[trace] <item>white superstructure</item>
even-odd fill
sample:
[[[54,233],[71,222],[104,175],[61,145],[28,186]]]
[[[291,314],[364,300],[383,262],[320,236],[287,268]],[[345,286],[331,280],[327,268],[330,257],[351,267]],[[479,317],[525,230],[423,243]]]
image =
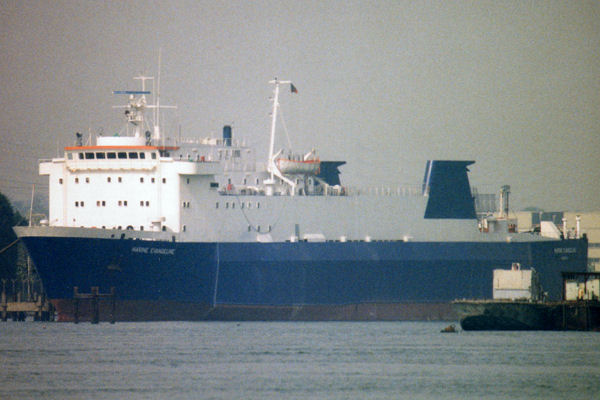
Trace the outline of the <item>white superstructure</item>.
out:
[[[163,106],[146,104],[145,81],[152,78],[141,77],[142,91],[115,92],[129,95],[129,103],[123,107],[128,127],[122,136],[98,136],[91,145],[83,145],[80,134],[75,146],[65,147],[64,157],[41,161],[40,174],[49,176],[50,198],[48,224],[53,227],[86,228],[77,235],[114,236],[114,231],[127,231],[128,237],[151,238],[150,232],[165,232],[177,241],[325,241],[420,240],[433,241],[498,240],[497,234],[481,235],[475,219],[423,219],[429,193],[419,185],[409,188],[374,188],[359,190],[345,187],[337,182],[328,182],[320,172],[327,163],[320,161],[314,150],[302,155],[295,155],[289,150],[274,151],[275,133],[280,85],[291,82],[274,80],[274,93],[269,156],[266,164],[256,162],[254,150],[234,140],[229,125],[224,128],[222,138],[210,138],[169,140],[161,136],[158,125],[159,111]],[[153,110],[154,120],[149,122],[145,116],[148,109]],[[506,240],[518,240],[517,236],[498,233],[506,236]]]

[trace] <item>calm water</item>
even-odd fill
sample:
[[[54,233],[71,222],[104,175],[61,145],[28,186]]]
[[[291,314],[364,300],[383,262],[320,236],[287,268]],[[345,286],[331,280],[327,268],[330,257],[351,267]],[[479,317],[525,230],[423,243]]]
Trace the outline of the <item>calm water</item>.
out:
[[[218,323],[214,322],[88,324],[36,323],[0,323],[0,399],[382,399],[572,399],[597,399],[600,393],[600,333],[566,332],[495,332],[442,334],[439,330],[448,324],[423,322],[349,323],[330,322],[326,323]]]

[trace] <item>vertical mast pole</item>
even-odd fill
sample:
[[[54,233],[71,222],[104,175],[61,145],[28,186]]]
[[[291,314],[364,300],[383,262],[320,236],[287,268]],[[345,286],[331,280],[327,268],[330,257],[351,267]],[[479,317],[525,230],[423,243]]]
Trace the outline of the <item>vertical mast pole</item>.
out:
[[[268,162],[268,170],[271,175],[271,179],[273,179],[273,162],[274,143],[276,123],[278,103],[279,87],[279,83],[277,79],[270,82],[275,84],[273,103],[272,118],[270,137],[269,155]]]
[[[161,53],[163,49],[159,48],[158,65],[158,70],[157,89],[155,109],[156,114],[155,117],[155,121],[154,134],[156,141],[160,140],[160,121],[159,123],[160,115],[160,86],[161,64]]]

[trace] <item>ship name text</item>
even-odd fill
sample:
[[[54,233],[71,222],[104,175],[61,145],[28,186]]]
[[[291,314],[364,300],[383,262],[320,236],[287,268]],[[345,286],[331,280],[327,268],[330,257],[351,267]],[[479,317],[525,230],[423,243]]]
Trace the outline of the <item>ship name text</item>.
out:
[[[160,248],[139,247],[134,247],[130,250],[134,253],[146,254],[167,255],[175,255],[175,249],[161,248]]]

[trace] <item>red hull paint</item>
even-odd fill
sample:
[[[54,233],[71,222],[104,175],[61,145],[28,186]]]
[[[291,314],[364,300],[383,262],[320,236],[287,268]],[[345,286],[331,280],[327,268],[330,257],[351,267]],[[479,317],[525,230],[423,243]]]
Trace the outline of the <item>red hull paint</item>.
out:
[[[116,300],[114,320],[119,321],[191,321],[210,320],[233,321],[404,321],[421,321],[432,320],[449,321],[456,320],[457,316],[449,303],[371,303],[340,305],[268,306],[219,305],[215,308],[207,304],[196,304],[167,301],[122,301]],[[75,322],[75,308],[72,298],[51,300],[57,311],[57,321],[66,322]],[[91,301],[79,301],[79,322],[91,321],[93,312]],[[112,308],[109,299],[99,299],[99,321],[110,321]]]

